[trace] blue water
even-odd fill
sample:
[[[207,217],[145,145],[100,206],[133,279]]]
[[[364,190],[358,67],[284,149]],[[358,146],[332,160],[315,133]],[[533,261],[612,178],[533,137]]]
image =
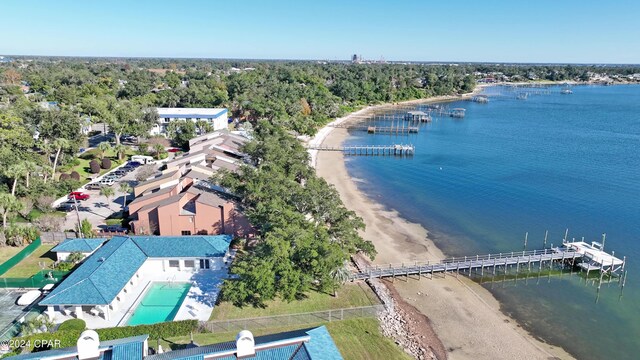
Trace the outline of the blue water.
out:
[[[554,277],[540,281],[483,284],[502,302],[503,309],[536,335],[553,344],[560,345],[580,359],[637,359],[640,355],[640,199],[640,86],[622,85],[618,86],[575,86],[573,95],[562,95],[555,87],[550,95],[529,96],[528,100],[518,100],[511,96],[492,97],[489,105],[462,101],[447,105],[467,108],[465,119],[441,118],[422,126],[419,134],[399,137],[352,132],[347,144],[365,144],[414,143],[417,153],[411,158],[377,157],[348,157],[347,166],[351,177],[364,179],[357,185],[375,200],[397,211],[408,220],[421,223],[433,233],[436,243],[447,255],[456,256],[522,250],[525,231],[529,233],[528,249],[542,248],[545,230],[549,231],[549,243],[560,244],[568,227],[570,238],[584,236],[586,241],[599,240],[603,232],[607,233],[606,249],[628,258],[628,278],[622,295],[617,284],[603,285],[596,303],[596,287],[579,276]],[[487,92],[510,95],[499,87]]]

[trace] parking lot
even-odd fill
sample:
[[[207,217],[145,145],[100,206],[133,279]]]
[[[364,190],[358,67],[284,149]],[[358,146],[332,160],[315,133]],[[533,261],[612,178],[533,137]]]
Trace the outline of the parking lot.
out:
[[[127,182],[132,188],[137,182],[135,179],[136,174],[141,167],[127,173],[126,175],[115,181],[111,187],[114,191],[114,195],[109,199],[104,196],[100,195],[100,190],[83,190],[82,192],[90,195],[89,199],[78,202],[78,214],[81,221],[87,218],[94,228],[98,230],[104,228],[105,224],[105,219],[115,212],[121,211],[123,207],[123,200],[124,196],[128,196],[128,201],[132,200],[132,194],[126,194],[120,191],[120,183]],[[65,218],[64,229],[77,229],[78,225],[78,219],[75,211],[68,211]]]

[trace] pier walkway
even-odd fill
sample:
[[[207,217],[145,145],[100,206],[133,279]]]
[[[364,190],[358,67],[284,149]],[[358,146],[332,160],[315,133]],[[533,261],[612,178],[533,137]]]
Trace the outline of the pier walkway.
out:
[[[362,145],[340,146],[309,146],[308,149],[322,151],[339,151],[345,153],[345,155],[379,156],[386,156],[384,155],[396,156],[413,155],[415,151],[415,145],[409,145],[395,144],[393,145]]]
[[[384,126],[362,125],[337,124],[330,127],[338,128],[342,128],[350,130],[361,131],[366,131],[370,133],[397,134],[419,133],[419,127],[409,126]]]
[[[573,266],[579,263],[584,270],[599,270],[603,273],[615,273],[619,270],[624,271],[625,260],[621,260],[592,247],[586,252],[580,243],[565,243],[563,247],[550,248],[539,250],[494,254],[459,257],[433,262],[421,262],[366,266],[359,269],[351,274],[350,281],[378,278],[385,278],[398,276],[423,275],[432,275],[436,273],[468,271],[480,271],[481,276],[487,268],[495,274],[497,267],[515,266],[519,270],[521,266],[531,270],[532,265],[542,269],[544,263],[551,265],[556,261],[569,262]],[[588,261],[589,267],[584,266]]]

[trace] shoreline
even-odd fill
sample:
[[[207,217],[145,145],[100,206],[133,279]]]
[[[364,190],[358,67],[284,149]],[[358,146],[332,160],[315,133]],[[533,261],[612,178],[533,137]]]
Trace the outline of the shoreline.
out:
[[[422,322],[422,326],[430,327],[445,347],[449,359],[541,359],[556,358],[569,359],[574,358],[561,348],[544,343],[526,331],[513,319],[501,312],[499,303],[491,293],[466,277],[436,276],[434,280],[427,279],[390,282],[385,281],[391,292],[400,296],[398,302],[415,309],[424,319],[414,315],[406,321],[411,323]],[[317,174],[336,187],[347,208],[356,212],[365,221],[366,229],[361,235],[366,239],[372,240],[379,254],[372,263],[379,264],[419,260],[441,260],[445,256],[429,236],[429,232],[422,225],[408,222],[396,211],[388,209],[371,199],[358,189],[356,182],[349,176],[342,153],[311,151],[311,163],[316,169]],[[477,94],[486,86],[477,86],[475,92],[458,96],[450,96],[413,100],[396,104],[387,104],[367,107],[334,121],[330,125],[342,123],[372,112],[404,105],[462,100]],[[324,126],[308,144],[338,146],[349,136],[347,129]],[[424,339],[425,333],[413,333],[414,337]]]

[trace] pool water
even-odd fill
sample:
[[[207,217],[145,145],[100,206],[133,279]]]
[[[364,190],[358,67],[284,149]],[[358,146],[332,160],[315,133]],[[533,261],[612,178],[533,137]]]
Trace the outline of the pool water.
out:
[[[127,325],[132,325],[153,324],[173,320],[189,291],[191,283],[178,283],[156,282],[151,284],[149,289],[135,309],[132,315],[127,322]]]

